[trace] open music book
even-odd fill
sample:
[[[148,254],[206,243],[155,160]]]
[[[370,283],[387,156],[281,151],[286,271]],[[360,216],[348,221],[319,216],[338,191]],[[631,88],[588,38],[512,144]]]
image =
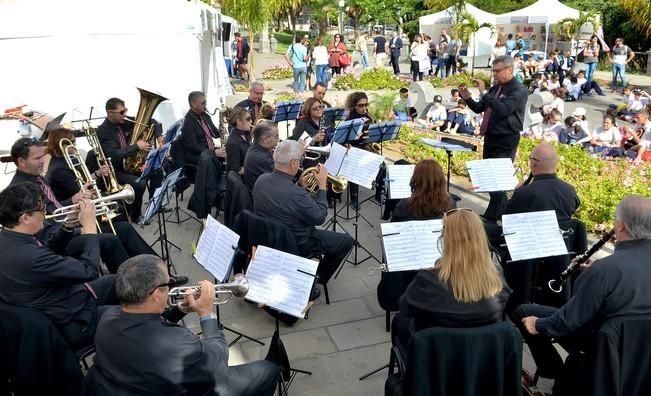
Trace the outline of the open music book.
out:
[[[210,215],[208,215],[204,229],[199,239],[194,257],[214,278],[221,282],[227,281],[231,271],[231,263],[237,247],[240,236],[231,230],[217,221]]]
[[[441,233],[443,225],[442,220],[428,220],[424,221],[414,221],[390,223],[382,223],[381,227],[383,246],[386,258],[386,272],[392,272],[430,268],[434,267],[436,262],[441,256],[438,244],[438,239]]]
[[[249,290],[245,299],[269,306],[280,311],[299,318],[304,318],[308,305],[309,298],[316,276],[318,262],[283,252],[264,246],[258,246],[246,273],[249,284]]]
[[[473,188],[476,192],[513,191],[518,183],[515,169],[510,158],[490,158],[492,159],[475,160],[466,162],[466,167],[472,182]]]
[[[330,154],[325,164],[329,174],[336,176],[345,176],[349,182],[353,182],[366,188],[371,189],[377,175],[380,166],[384,161],[384,157],[368,151],[353,147],[347,149],[343,146],[337,143],[332,143]]]
[[[502,215],[503,232],[505,239],[512,261],[515,261],[568,254],[566,245],[559,227],[555,211],[551,210],[506,215]]]
[[[412,192],[410,185],[410,181],[416,165],[408,165],[387,165],[387,177],[388,193],[389,199],[399,199],[411,197]]]

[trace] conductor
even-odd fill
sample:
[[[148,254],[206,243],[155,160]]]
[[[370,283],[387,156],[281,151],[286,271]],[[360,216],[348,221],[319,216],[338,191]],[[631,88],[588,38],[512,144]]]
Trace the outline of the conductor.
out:
[[[483,158],[509,158],[514,159],[520,138],[520,131],[522,130],[527,97],[527,90],[513,77],[513,59],[508,56],[500,56],[495,58],[492,68],[492,73],[495,84],[490,89],[486,89],[485,84],[482,80],[476,79],[475,82],[481,95],[478,101],[474,100],[467,86],[463,83],[459,88],[460,95],[467,103],[468,107],[476,113],[484,112],[483,120],[480,129],[480,135],[484,137]],[[500,217],[504,210],[507,200],[506,192],[491,192],[489,204],[483,216],[485,220],[494,222]]]

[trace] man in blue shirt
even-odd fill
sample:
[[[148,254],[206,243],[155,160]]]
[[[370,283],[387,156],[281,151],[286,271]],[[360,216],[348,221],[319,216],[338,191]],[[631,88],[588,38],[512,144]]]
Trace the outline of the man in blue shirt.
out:
[[[295,42],[288,49],[285,58],[290,66],[293,68],[294,81],[293,86],[294,92],[298,94],[305,92],[307,71],[307,63],[309,60],[309,55],[306,47],[302,43],[302,37],[296,37]]]

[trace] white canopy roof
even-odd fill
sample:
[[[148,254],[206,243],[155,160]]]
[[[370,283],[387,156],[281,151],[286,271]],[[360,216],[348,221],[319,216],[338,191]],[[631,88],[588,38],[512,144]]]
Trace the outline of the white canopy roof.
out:
[[[419,18],[419,26],[428,25],[436,25],[434,24],[448,25],[452,24],[455,16],[454,7],[449,7],[448,9],[435,13],[423,16]],[[482,10],[470,4],[466,4],[465,9],[475,17],[480,24],[487,22],[490,23],[495,24],[496,19],[496,15]]]
[[[562,3],[558,0],[538,0],[537,2],[527,7],[497,16],[496,21],[497,24],[516,24],[527,23],[531,24],[535,23],[554,24],[563,19],[568,18],[578,18],[581,13],[577,10],[572,8]]]

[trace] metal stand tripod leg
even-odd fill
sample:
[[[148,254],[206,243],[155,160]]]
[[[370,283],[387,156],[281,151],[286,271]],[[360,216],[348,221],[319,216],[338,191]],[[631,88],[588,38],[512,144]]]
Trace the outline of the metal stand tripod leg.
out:
[[[218,325],[221,329],[226,330],[237,335],[235,339],[229,343],[229,348],[233,345],[238,341],[243,338],[250,340],[263,346],[266,344],[245,334],[241,332],[232,329],[222,324],[220,318],[220,311],[218,303],[215,307],[215,312],[217,316]]]
[[[290,377],[286,382],[281,379],[278,384],[278,395],[288,395],[289,388],[290,388],[297,374],[301,374],[312,375],[312,372],[304,370],[297,369],[289,367],[290,373]],[[279,326],[279,321],[277,317],[275,320],[276,331],[278,333],[280,339]],[[281,347],[280,349],[281,344],[279,342],[278,345],[277,356],[281,356],[282,352]]]

